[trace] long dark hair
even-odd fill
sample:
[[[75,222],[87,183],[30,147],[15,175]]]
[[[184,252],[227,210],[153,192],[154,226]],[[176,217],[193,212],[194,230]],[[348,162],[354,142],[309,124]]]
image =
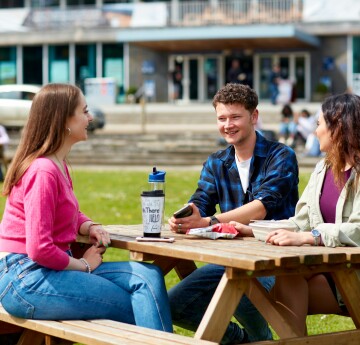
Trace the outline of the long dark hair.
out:
[[[343,185],[344,180],[344,176],[343,172],[347,162],[354,168],[358,177],[360,173],[360,97],[354,94],[344,93],[337,95],[331,96],[326,99],[322,105],[322,110],[325,122],[331,134],[331,138],[332,144],[330,150],[326,153],[325,160],[326,165],[332,169],[336,184]]]
[[[66,123],[68,118],[73,116],[80,101],[81,90],[77,86],[66,84],[48,84],[43,87],[35,96],[32,102],[27,123],[23,131],[19,145],[5,178],[3,189],[3,195],[9,195],[12,189],[21,178],[33,161],[40,156],[53,154],[63,145],[66,133]]]

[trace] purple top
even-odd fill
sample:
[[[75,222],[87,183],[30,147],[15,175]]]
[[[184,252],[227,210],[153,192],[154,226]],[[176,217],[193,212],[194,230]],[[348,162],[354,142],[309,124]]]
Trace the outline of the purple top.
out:
[[[331,169],[328,169],[326,173],[324,181],[320,198],[320,209],[325,223],[335,223],[336,207],[337,202],[341,191],[334,181],[334,177]],[[344,172],[345,176],[345,183],[349,178],[351,174],[351,169]]]

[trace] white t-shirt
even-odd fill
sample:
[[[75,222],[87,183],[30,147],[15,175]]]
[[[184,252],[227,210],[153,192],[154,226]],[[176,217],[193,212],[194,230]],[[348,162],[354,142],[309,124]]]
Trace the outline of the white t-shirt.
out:
[[[250,168],[251,158],[247,160],[240,162],[237,156],[235,156],[236,158],[236,162],[239,173],[240,178],[244,193],[246,193],[249,183],[249,172]]]

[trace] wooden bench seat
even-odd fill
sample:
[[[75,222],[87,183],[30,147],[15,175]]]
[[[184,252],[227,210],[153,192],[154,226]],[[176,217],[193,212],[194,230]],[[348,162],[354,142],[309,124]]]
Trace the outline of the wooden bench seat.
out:
[[[53,338],[59,338],[75,343],[77,342],[88,345],[121,345],[134,344],[165,345],[190,344],[208,345],[216,343],[175,334],[168,333],[109,320],[91,320],[87,321],[79,320],[55,321],[22,319],[12,316],[6,312],[0,304],[0,321],[22,327],[24,330],[18,343],[20,345],[54,345]]]

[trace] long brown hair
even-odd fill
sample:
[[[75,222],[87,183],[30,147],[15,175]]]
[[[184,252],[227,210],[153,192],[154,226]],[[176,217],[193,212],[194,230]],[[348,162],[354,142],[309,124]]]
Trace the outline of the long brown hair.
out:
[[[330,150],[326,153],[325,162],[327,166],[332,169],[336,184],[341,187],[345,178],[343,173],[347,163],[353,167],[358,178],[360,172],[360,97],[354,94],[344,93],[337,95],[331,96],[326,99],[322,105],[322,110],[325,122],[330,132],[332,144]],[[356,187],[358,182],[356,177]]]
[[[75,110],[80,101],[81,90],[77,86],[66,84],[47,84],[36,94],[32,102],[27,123],[21,136],[20,142],[5,178],[3,189],[3,195],[8,196],[12,189],[18,182],[31,164],[35,159],[41,156],[50,155],[57,151],[63,144],[67,130],[66,125],[67,119],[75,114]]]

